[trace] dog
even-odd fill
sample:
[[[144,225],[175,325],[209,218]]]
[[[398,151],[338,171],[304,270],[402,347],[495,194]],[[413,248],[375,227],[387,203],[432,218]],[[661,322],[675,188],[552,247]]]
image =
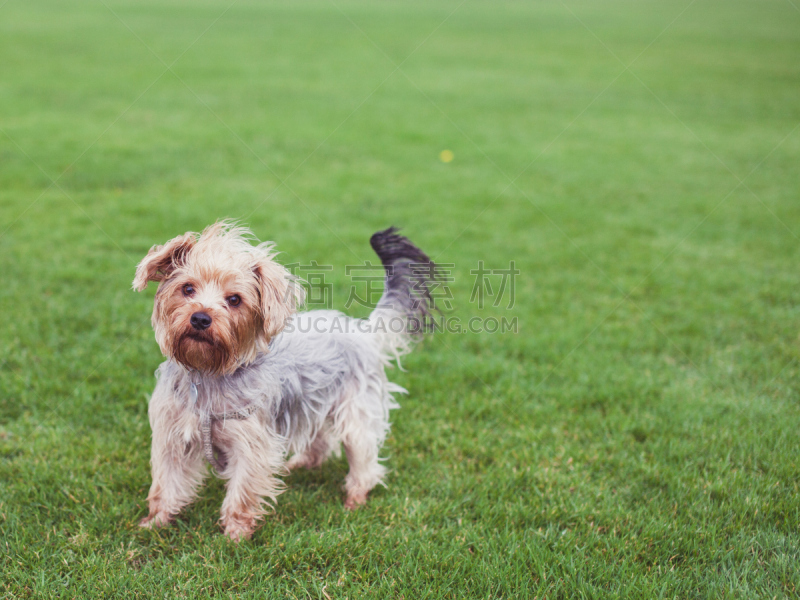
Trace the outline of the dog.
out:
[[[297,311],[304,301],[302,282],[276,261],[273,243],[259,243],[248,229],[230,221],[220,221],[198,233],[189,232],[151,249],[137,267],[132,288],[142,292],[151,281],[158,283],[152,318],[156,341],[167,360],[159,366],[148,412],[152,433],[151,461],[152,481],[148,497],[149,513],[139,524],[146,528],[167,525],[193,500],[208,471],[207,462],[227,484],[220,522],[225,534],[235,541],[251,537],[266,511],[273,507],[285,484],[277,477],[297,468],[316,468],[343,445],[350,468],[345,480],[345,508],[352,510],[365,503],[369,492],[384,481],[387,471],[378,455],[390,428],[389,411],[398,407],[393,396],[407,391],[388,380],[385,370],[400,359],[430,327],[434,303],[430,292],[439,275],[437,265],[394,227],[374,234],[369,242],[385,268],[384,292],[368,319],[354,319],[334,310]]]

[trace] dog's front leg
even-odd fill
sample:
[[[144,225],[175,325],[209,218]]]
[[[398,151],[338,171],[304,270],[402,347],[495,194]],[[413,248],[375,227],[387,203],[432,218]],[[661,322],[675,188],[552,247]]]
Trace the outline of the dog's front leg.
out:
[[[148,528],[166,525],[188,504],[195,498],[197,489],[208,471],[204,461],[203,448],[199,433],[199,420],[191,411],[179,405],[160,383],[151,398],[149,414],[152,431],[151,465],[152,471],[152,484],[148,495],[149,515],[140,521],[140,526]]]
[[[279,437],[269,432],[265,424],[254,415],[245,420],[231,420],[215,423],[213,433],[214,443],[223,450],[226,462],[222,477],[227,480],[226,486],[227,492],[221,511],[221,523],[227,536],[236,541],[250,538],[264,512],[268,500],[273,503],[284,488],[283,482],[274,476],[282,471],[285,454],[285,442]]]

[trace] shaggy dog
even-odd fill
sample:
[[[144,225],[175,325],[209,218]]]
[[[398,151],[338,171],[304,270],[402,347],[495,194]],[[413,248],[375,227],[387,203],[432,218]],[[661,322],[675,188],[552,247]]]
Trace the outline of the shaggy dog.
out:
[[[370,489],[382,482],[387,470],[379,461],[379,452],[389,429],[389,410],[397,407],[391,394],[406,391],[388,381],[384,369],[410,349],[415,336],[428,328],[432,308],[431,285],[438,277],[437,266],[418,248],[392,228],[374,234],[370,242],[386,270],[384,293],[368,320],[353,319],[333,310],[321,310],[295,314],[305,295],[296,278],[276,261],[272,243],[252,244],[253,236],[246,228],[220,221],[198,234],[189,232],[151,250],[138,266],[132,288],[142,292],[150,281],[158,282],[152,319],[156,339],[167,360],[157,369],[157,383],[150,401],[152,483],[148,497],[149,515],[140,522],[143,527],[167,525],[194,498],[211,464],[227,485],[221,512],[221,523],[227,536],[235,540],[250,537],[270,502],[274,502],[284,485],[276,476],[298,467],[315,468],[343,444],[349,465],[345,483],[345,508],[353,509],[365,503]]]

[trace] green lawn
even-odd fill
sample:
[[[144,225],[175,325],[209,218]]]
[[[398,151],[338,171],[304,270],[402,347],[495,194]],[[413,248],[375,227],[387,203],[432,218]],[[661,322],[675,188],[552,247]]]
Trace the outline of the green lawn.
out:
[[[209,0],[0,1],[0,596],[11,598],[287,597],[292,598],[783,598],[800,594],[800,288],[800,4],[795,0],[436,2]],[[149,481],[147,401],[161,357],[148,324],[154,289],[138,295],[130,290],[135,265],[150,246],[223,217],[242,218],[260,238],[276,241],[285,262],[330,264],[333,307],[344,309],[351,283],[344,267],[375,259],[367,242],[373,231],[395,224],[439,262],[452,264],[453,318],[517,318],[518,333],[440,333],[426,340],[392,377],[407,389],[385,450],[393,472],[364,509],[350,515],[341,508],[345,459],[287,478],[289,488],[253,540],[233,546],[216,525],[224,487],[215,479],[171,529],[140,531]],[[491,269],[519,268],[513,305],[470,302],[479,261]],[[438,158],[444,148],[455,154],[450,164]]]

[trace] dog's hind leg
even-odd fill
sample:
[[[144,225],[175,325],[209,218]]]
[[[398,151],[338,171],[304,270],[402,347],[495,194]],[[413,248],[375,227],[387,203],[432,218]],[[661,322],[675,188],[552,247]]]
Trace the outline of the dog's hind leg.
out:
[[[341,437],[349,465],[349,472],[345,479],[345,489],[346,493],[345,508],[351,510],[366,503],[368,493],[378,484],[383,484],[384,477],[388,471],[380,462],[379,453],[389,428],[388,413],[380,399],[375,397],[375,390],[363,390],[361,394],[346,402],[337,416],[340,420]]]
[[[345,479],[345,487],[346,493],[345,508],[352,510],[366,503],[368,493],[379,483],[383,483],[383,479],[388,469],[380,464],[378,455],[380,448],[379,440],[366,429],[353,428],[348,433],[343,441],[350,469]]]
[[[345,508],[352,510],[366,503],[367,495],[378,484],[384,484],[384,478],[389,470],[380,463],[379,453],[390,429],[389,411],[397,406],[392,397],[392,392],[403,392],[402,388],[389,383],[386,378],[382,365],[375,365],[374,369],[369,372],[357,374],[349,388],[345,388],[342,401],[333,412],[333,431],[336,438],[342,441],[350,468],[345,480]]]

